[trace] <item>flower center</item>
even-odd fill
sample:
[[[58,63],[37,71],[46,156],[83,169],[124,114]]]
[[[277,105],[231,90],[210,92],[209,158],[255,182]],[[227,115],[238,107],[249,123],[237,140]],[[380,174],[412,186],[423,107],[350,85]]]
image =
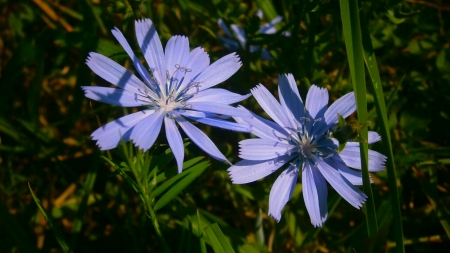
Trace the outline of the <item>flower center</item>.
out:
[[[168,70],[166,73],[166,83],[163,87],[157,80],[153,78],[154,84],[151,91],[146,89],[139,94],[138,95],[143,97],[144,99],[150,106],[159,108],[167,112],[184,108],[189,109],[189,105],[185,103],[199,93],[200,82],[194,82],[194,80],[185,80],[186,74],[193,71],[176,63],[175,70],[171,75]]]
[[[315,163],[316,158],[323,159],[328,158],[334,155],[337,151],[337,147],[334,143],[329,137],[329,135],[325,133],[317,135],[311,135],[314,131],[315,123],[322,120],[320,118],[313,120],[306,118],[304,118],[302,125],[293,130],[288,138],[289,143],[297,147],[297,152],[298,158],[297,162],[310,161],[311,163]]]

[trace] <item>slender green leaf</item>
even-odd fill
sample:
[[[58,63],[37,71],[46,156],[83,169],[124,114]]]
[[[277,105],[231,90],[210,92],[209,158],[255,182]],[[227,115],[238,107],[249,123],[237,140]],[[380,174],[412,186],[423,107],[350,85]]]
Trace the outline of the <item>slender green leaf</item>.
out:
[[[358,6],[357,0],[340,0],[341,16],[342,20],[344,37],[346,46],[349,63],[352,82],[355,92],[358,117],[360,122],[367,122],[367,112],[366,89],[364,63],[364,53],[362,44]],[[366,213],[366,221],[369,236],[374,236],[378,233],[375,208],[373,196],[370,182],[370,178],[368,168],[368,143],[363,141],[360,144],[361,158],[363,178],[363,188],[368,198],[364,206]],[[367,140],[368,136],[368,128],[366,127],[360,130],[360,138]]]
[[[378,66],[370,37],[367,23],[363,12],[362,13],[361,24],[362,40],[364,51],[364,58],[368,71],[371,80],[371,84],[375,93],[374,99],[379,120],[381,120],[381,129],[380,133],[383,140],[382,142],[384,151],[388,158],[386,164],[388,176],[389,192],[391,200],[394,220],[396,248],[397,252],[405,252],[404,246],[403,231],[401,213],[401,209],[398,190],[393,151],[390,135],[388,115],[384,98]],[[400,86],[400,82],[396,87],[396,92]],[[395,93],[392,93],[392,98],[395,97]],[[402,83],[403,78],[401,80]]]
[[[183,172],[172,178],[154,190],[150,196],[155,197],[166,191],[169,187],[170,188],[156,203],[154,207],[155,210],[159,210],[167,204],[174,198],[195,179],[202,174],[205,169],[209,166],[209,162],[205,161],[194,166],[190,169]]]
[[[62,234],[58,228],[55,225],[53,221],[47,214],[45,210],[40,203],[39,199],[36,197],[29,183],[28,182],[28,186],[34,200],[39,209],[46,220],[47,221],[55,236],[63,251],[67,253],[72,252],[66,242]]]
[[[204,229],[205,234],[207,235],[210,240],[210,241],[215,253],[233,253],[235,252],[222,232],[216,222]]]
[[[200,246],[201,253],[207,253],[206,246],[203,234],[203,230],[200,215],[198,208],[197,210],[197,214],[198,230],[198,234]]]

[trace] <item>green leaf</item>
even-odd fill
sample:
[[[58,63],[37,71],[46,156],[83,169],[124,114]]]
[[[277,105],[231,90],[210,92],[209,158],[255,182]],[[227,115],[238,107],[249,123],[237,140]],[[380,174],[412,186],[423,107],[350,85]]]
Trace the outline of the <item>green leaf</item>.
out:
[[[357,0],[340,0],[341,16],[342,20],[345,43],[347,51],[352,82],[355,92],[358,118],[360,122],[367,122],[367,117],[366,84],[365,80],[364,59],[364,53],[362,45],[362,39],[360,25],[359,12]],[[378,232],[375,208],[368,168],[368,143],[363,141],[360,145],[363,180],[363,185],[364,191],[368,198],[364,206],[366,213],[366,221],[369,236],[375,236]],[[367,140],[368,138],[368,128],[362,128],[360,134],[360,138]]]
[[[41,213],[44,217],[48,223],[63,251],[67,253],[72,252],[66,242],[62,234],[59,229],[55,226],[53,221],[47,214],[45,210],[40,203],[39,199],[36,197],[29,183],[28,182],[28,186],[33,198]]]
[[[198,233],[199,241],[200,245],[201,253],[207,253],[206,246],[203,234],[203,230],[201,222],[200,214],[197,208],[197,215],[198,229]]]
[[[405,252],[404,245],[401,211],[397,182],[397,179],[394,160],[393,150],[391,142],[389,127],[389,123],[387,111],[378,66],[371,41],[366,18],[362,12],[361,25],[362,38],[364,53],[364,58],[371,81],[370,83],[375,93],[374,99],[379,121],[381,119],[381,125],[380,132],[382,139],[383,148],[388,158],[386,164],[388,177],[389,191],[391,200],[394,223],[396,246],[397,252]],[[393,95],[394,97],[403,79],[402,77]]]
[[[169,187],[170,188],[156,203],[154,207],[155,210],[159,210],[167,204],[174,198],[195,179],[202,174],[204,170],[208,167],[210,163],[206,161],[204,161],[181,173],[175,176],[157,188],[152,192],[151,197],[155,197],[166,191]]]
[[[215,253],[233,253],[235,252],[222,232],[216,222],[204,229],[205,234],[207,235],[210,240],[210,241]]]

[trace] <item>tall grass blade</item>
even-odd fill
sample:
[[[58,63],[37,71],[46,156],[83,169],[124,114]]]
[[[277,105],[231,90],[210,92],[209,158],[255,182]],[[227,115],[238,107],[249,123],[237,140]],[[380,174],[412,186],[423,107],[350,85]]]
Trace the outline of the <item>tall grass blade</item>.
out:
[[[368,26],[363,12],[361,12],[362,17],[361,22],[362,41],[364,50],[364,57],[375,95],[374,97],[378,118],[381,122],[380,135],[381,133],[383,147],[385,155],[388,157],[386,165],[388,177],[389,191],[392,206],[392,210],[394,221],[396,248],[396,252],[405,252],[404,245],[402,221],[399,197],[393,152],[389,128],[389,124],[383,90],[382,89],[381,80],[376,59],[373,48],[368,29]],[[399,81],[402,82],[403,78]]]
[[[204,230],[207,236],[209,237],[210,241],[215,253],[233,253],[235,252],[222,232],[216,222],[206,228]]]
[[[364,63],[364,53],[362,45],[361,36],[360,24],[357,0],[340,0],[341,15],[343,28],[343,32],[347,51],[352,81],[355,92],[358,118],[360,122],[367,122],[367,112],[366,89]],[[363,141],[360,144],[361,158],[363,178],[363,185],[364,191],[368,198],[364,206],[366,213],[366,220],[369,237],[377,234],[378,230],[377,225],[377,221],[375,208],[368,169],[368,143]],[[360,136],[363,140],[367,140],[368,136],[368,128],[366,126],[360,130]]]
[[[39,209],[41,213],[44,217],[48,223],[54,234],[63,251],[66,253],[70,253],[72,252],[66,242],[62,234],[59,229],[55,226],[53,220],[47,214],[45,210],[40,203],[39,199],[36,197],[29,183],[28,182],[28,186],[33,198]]]

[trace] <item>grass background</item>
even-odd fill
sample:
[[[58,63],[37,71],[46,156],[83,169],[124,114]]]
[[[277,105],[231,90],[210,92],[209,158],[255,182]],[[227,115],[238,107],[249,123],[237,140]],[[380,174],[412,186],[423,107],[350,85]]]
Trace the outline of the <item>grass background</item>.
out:
[[[109,31],[115,26],[122,30],[132,47],[139,53],[134,33],[133,19],[146,16],[153,20],[164,45],[171,36],[179,34],[188,36],[192,47],[203,46],[214,61],[229,53],[217,37],[217,18],[223,18],[227,24],[236,24],[245,28],[250,44],[263,46],[270,51],[274,59],[270,61],[260,60],[260,53],[238,52],[244,65],[233,77],[218,86],[243,94],[260,82],[276,94],[278,73],[293,73],[303,98],[312,83],[327,88],[332,101],[353,90],[351,52],[348,47],[344,20],[351,17],[341,10],[343,1],[239,1],[215,0],[211,1],[163,0],[157,1],[53,0],[11,1],[1,0],[0,5],[0,225],[0,252],[64,252],[51,228],[57,228],[69,251],[78,252],[160,252],[163,247],[137,194],[124,178],[115,174],[113,166],[99,156],[107,156],[118,164],[124,160],[120,148],[102,154],[88,136],[100,125],[135,110],[106,105],[85,99],[79,86],[93,84],[103,86],[111,85],[92,73],[84,62],[89,52],[94,51],[103,54],[133,70],[130,60]],[[361,79],[367,83],[367,117],[371,122],[369,129],[382,132],[385,126],[390,134],[399,196],[399,203],[406,252],[441,252],[449,248],[450,224],[449,204],[450,122],[450,4],[442,0],[383,0],[357,2],[363,40],[369,37],[373,48],[372,54],[379,71],[381,94],[386,102],[386,125],[376,111],[377,99],[373,86],[373,60],[370,68],[358,66]],[[304,204],[300,184],[284,209],[280,223],[267,216],[269,191],[279,172],[260,181],[245,185],[232,185],[226,171],[228,165],[204,157],[203,161],[210,165],[189,185],[155,214],[171,252],[199,252],[197,209],[202,227],[216,222],[236,252],[401,252],[395,248],[395,207],[392,203],[392,180],[387,171],[371,174],[374,181],[372,188],[377,231],[369,237],[364,212],[355,209],[341,199],[333,189],[329,189],[329,218],[322,229],[313,228]],[[238,161],[237,142],[248,135],[200,126],[232,162]],[[256,33],[259,26],[278,15],[284,17],[277,34],[263,35]],[[50,227],[34,201],[28,183],[55,225]],[[167,150],[165,137],[161,135],[151,155],[158,157]],[[186,161],[204,154],[192,144],[187,147]],[[241,103],[258,113],[265,115],[252,97]],[[168,164],[159,169],[169,171],[176,165],[166,155]],[[388,155],[382,143],[369,147]],[[261,8],[265,15],[261,22],[254,14]],[[214,252],[211,242],[207,240],[207,252]],[[282,31],[289,31],[292,36],[281,36]]]

